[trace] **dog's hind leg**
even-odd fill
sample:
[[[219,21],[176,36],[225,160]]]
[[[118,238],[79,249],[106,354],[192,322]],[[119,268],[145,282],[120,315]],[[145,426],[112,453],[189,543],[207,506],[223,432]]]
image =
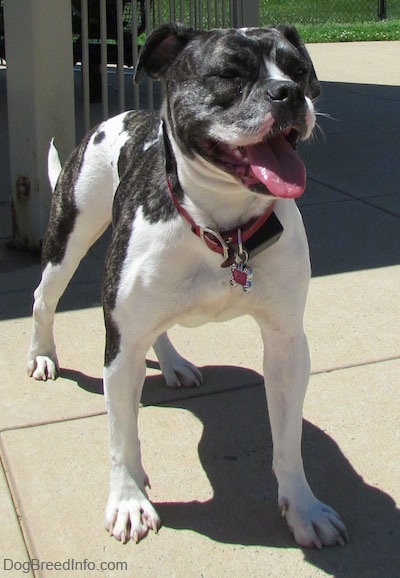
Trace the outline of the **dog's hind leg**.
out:
[[[199,369],[180,355],[169,340],[167,333],[163,333],[158,338],[153,347],[159,361],[162,372],[168,387],[175,388],[183,387],[200,386],[203,382],[202,374]]]
[[[53,333],[53,323],[55,311],[59,300],[82,259],[92,244],[100,237],[110,223],[112,199],[114,187],[113,174],[102,174],[87,162],[82,165],[80,172],[76,175],[77,158],[72,157],[61,173],[54,193],[49,223],[42,249],[42,279],[34,294],[33,317],[33,328],[30,347],[27,360],[27,368],[28,374],[38,380],[56,379],[58,372],[58,363]],[[82,146],[75,152],[83,157]]]
[[[61,261],[52,259],[52,253],[48,253],[49,258],[43,269],[41,281],[34,293],[33,318],[33,328],[30,347],[28,354],[27,367],[28,374],[38,380],[56,379],[59,367],[53,333],[53,324],[55,311],[59,300],[76,270],[81,260],[85,255],[92,244],[98,239],[108,226],[108,221],[104,222],[94,230],[86,226],[81,215],[76,222],[73,234],[68,240],[65,248],[65,252]]]
[[[59,300],[89,247],[98,239],[107,227],[107,221],[95,235],[88,238],[88,230],[85,230],[83,236],[78,233],[82,225],[77,225],[73,238],[69,238],[62,261],[56,262],[50,259],[44,267],[40,284],[34,292],[33,319],[33,328],[27,363],[28,374],[38,380],[56,379],[59,368],[53,334],[53,324],[55,311]]]

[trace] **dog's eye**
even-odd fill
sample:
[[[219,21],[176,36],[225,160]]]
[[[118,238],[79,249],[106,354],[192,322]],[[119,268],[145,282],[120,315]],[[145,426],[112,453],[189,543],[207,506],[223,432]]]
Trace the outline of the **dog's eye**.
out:
[[[230,68],[232,69],[226,69],[222,71],[218,74],[219,78],[226,80],[236,80],[242,78],[242,75],[240,71],[236,69]]]
[[[294,71],[293,75],[293,79],[297,81],[298,82],[302,82],[300,81],[304,80],[308,73],[308,68],[306,67],[300,66]]]

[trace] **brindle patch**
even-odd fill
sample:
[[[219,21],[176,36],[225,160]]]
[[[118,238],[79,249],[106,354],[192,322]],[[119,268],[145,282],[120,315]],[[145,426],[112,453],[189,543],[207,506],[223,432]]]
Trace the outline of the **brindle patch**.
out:
[[[132,136],[121,149],[118,164],[118,169],[121,180],[115,195],[113,207],[113,234],[106,260],[103,288],[103,303],[106,327],[106,340],[105,361],[106,367],[113,361],[119,352],[120,334],[111,314],[115,307],[123,264],[125,260],[137,209],[141,206],[143,217],[153,224],[162,221],[168,221],[176,215],[176,209],[171,199],[166,181],[163,137],[159,135],[160,119],[158,113],[140,112],[132,112],[127,115],[124,122],[124,127]]]
[[[58,265],[63,260],[69,238],[73,230],[78,214],[78,210],[75,201],[75,187],[80,174],[86,150],[91,138],[98,128],[96,127],[88,133],[77,148],[72,152],[65,165],[60,175],[53,195],[48,228],[44,240],[42,250],[42,269],[50,262]]]

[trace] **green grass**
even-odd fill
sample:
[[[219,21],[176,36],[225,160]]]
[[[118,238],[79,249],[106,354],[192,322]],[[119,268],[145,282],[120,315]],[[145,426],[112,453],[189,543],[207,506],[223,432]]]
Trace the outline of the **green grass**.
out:
[[[304,41],[308,43],[327,42],[377,41],[400,40],[400,20],[387,21],[370,23],[355,22],[351,23],[335,23],[313,24],[298,24],[297,27]]]
[[[400,0],[386,0],[388,20],[378,21],[378,0],[259,0],[260,25],[267,25],[279,23],[288,23],[295,24],[303,38],[307,43],[326,42],[374,41],[381,40],[400,40]],[[215,0],[211,2],[207,0],[195,0],[197,25],[201,21],[204,28],[222,25],[222,4],[218,3],[218,14],[216,23],[214,19],[215,13],[213,7]],[[189,24],[189,0],[184,0],[182,14],[180,10],[180,2],[175,2],[175,14],[171,16],[170,11],[171,4],[169,0],[163,0],[162,19],[166,21],[175,19]],[[212,8],[210,22],[207,18],[208,7]],[[139,44],[143,43],[144,38],[140,38]],[[230,4],[225,1],[225,7]]]
[[[400,0],[387,0],[387,20],[379,21],[377,16],[378,6],[377,0],[259,0],[260,25],[267,25],[279,23],[288,23],[295,24],[305,42],[311,43],[322,42],[379,41],[382,40],[400,40]],[[203,0],[195,0],[197,25],[200,21],[205,29],[222,24],[222,4],[218,3],[217,18],[215,22],[215,10],[212,8],[210,22],[207,18],[208,7],[212,7],[215,1]],[[170,15],[171,0],[163,0],[162,11],[162,20],[167,21],[171,19],[180,20],[189,24],[190,8],[189,0],[184,0],[182,14],[180,10],[180,2],[175,2],[175,15]],[[126,22],[131,22],[130,5],[126,4],[124,13]],[[139,45],[143,44],[146,35],[142,35],[138,40]],[[225,1],[225,7],[230,4]]]
[[[379,21],[377,15],[377,0],[260,0],[260,23],[266,25],[279,22],[288,22],[296,25],[306,42],[336,42],[390,40],[400,40],[400,0],[387,0],[387,12],[388,20]]]
[[[263,23],[286,20],[298,24],[322,24],[328,22],[340,22],[344,23],[353,22],[373,22],[378,20],[378,4],[377,0],[260,0],[260,18]],[[400,18],[400,4],[399,0],[387,0],[387,15],[389,19],[394,18]]]

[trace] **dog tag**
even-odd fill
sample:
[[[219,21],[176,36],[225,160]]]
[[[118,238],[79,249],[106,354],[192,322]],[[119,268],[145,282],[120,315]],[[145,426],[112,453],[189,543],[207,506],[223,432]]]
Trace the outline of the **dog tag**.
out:
[[[238,285],[242,286],[244,292],[249,292],[252,288],[252,282],[253,272],[251,267],[246,265],[243,261],[239,263],[234,262],[231,266],[231,273],[230,284],[234,287]]]

